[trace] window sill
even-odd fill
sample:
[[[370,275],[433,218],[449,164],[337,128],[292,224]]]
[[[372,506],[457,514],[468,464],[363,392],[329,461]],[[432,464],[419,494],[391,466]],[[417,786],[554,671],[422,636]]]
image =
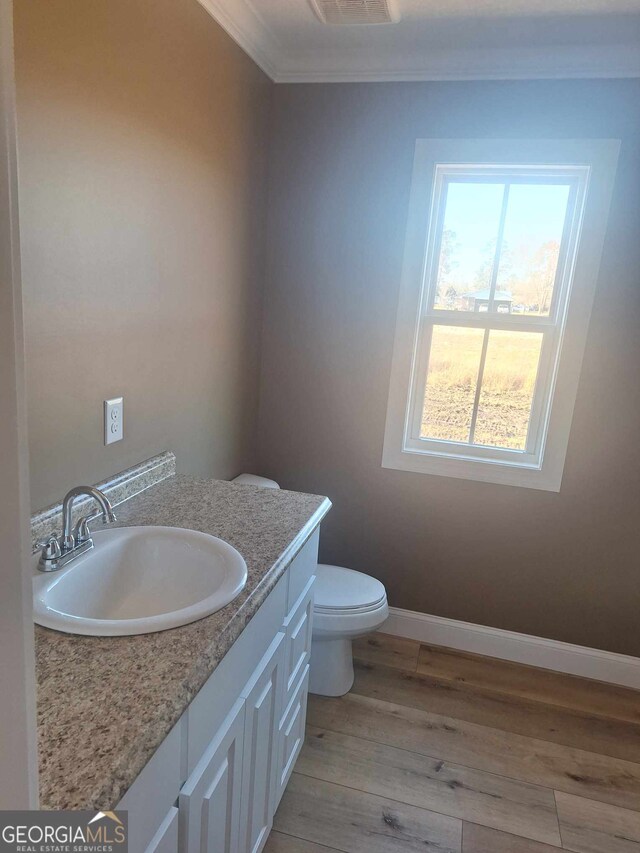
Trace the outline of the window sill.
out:
[[[492,460],[482,461],[441,456],[422,452],[392,451],[385,447],[382,463],[383,468],[489,483],[507,485],[547,491],[560,492],[562,474],[558,471],[549,470],[549,466],[535,467],[509,464]]]

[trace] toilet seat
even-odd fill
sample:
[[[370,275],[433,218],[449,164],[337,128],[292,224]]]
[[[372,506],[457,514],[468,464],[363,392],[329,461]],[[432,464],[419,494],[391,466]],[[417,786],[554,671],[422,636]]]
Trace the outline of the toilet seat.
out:
[[[388,615],[388,606],[385,588],[378,580],[359,572],[342,567],[323,564],[318,564],[314,589],[314,615],[313,628],[314,636],[318,638],[337,637],[347,639],[375,630],[385,621]]]
[[[367,633],[378,629],[386,620],[388,616],[388,604],[386,599],[375,608],[367,610],[337,611],[314,611],[313,624],[313,631],[315,636],[329,636],[352,637]]]
[[[364,614],[381,609],[386,605],[386,592],[382,583],[374,578],[360,572],[342,567],[318,563],[314,595],[314,613],[330,615],[351,615]]]

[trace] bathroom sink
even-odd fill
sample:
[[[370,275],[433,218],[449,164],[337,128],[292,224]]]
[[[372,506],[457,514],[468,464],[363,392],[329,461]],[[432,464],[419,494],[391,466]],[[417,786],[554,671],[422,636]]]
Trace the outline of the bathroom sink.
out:
[[[171,527],[143,526],[112,529],[93,533],[94,548],[56,572],[44,573],[35,570],[33,580],[34,619],[37,624],[67,633],[100,636],[131,635],[161,631],[189,623],[215,612],[231,602],[246,585],[247,565],[237,550],[222,540],[201,532]]]

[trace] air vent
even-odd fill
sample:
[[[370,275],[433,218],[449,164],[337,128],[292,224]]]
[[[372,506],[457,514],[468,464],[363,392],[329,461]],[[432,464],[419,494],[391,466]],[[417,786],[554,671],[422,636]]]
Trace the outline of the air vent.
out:
[[[399,20],[399,16],[393,7],[392,0],[308,0],[320,21],[326,24],[340,25],[377,24],[393,23]]]

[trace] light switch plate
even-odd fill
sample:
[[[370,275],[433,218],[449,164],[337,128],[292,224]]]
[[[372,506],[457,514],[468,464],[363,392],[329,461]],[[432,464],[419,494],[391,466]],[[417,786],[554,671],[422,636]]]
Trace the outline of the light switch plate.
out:
[[[108,445],[123,439],[123,397],[119,397],[104,401],[104,444]]]

